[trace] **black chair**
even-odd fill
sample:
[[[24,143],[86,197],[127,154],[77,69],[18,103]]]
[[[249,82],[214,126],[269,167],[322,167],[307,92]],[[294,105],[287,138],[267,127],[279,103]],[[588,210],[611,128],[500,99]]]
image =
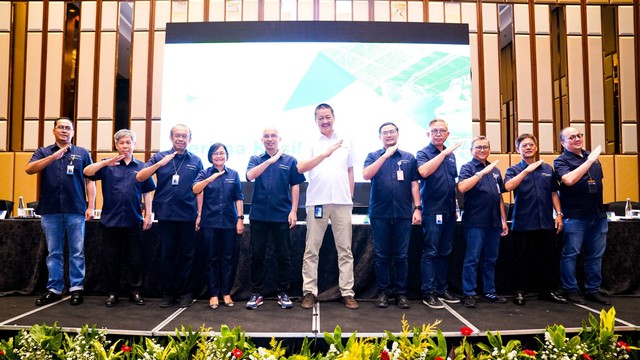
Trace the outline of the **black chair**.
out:
[[[11,217],[12,212],[14,203],[12,202],[14,201],[6,200],[0,200],[0,212],[5,211],[7,212],[4,215],[4,219],[7,219]]]
[[[614,212],[616,216],[625,216],[625,213],[626,201],[615,201],[617,202],[613,202],[606,204],[604,204],[605,211],[610,212],[608,211]],[[640,210],[640,203],[638,202],[631,202],[632,208],[634,210]]]

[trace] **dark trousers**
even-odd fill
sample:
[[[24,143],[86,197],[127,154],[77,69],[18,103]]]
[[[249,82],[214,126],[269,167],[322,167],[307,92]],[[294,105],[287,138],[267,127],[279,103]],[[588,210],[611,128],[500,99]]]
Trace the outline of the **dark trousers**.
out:
[[[118,294],[120,287],[122,266],[124,266],[128,292],[139,291],[142,285],[141,264],[142,260],[141,257],[142,233],[141,226],[137,227],[102,227],[106,238],[105,245],[105,257],[104,259],[107,263],[108,281],[106,287],[107,292]]]
[[[163,296],[174,296],[191,295],[192,289],[190,278],[194,261],[196,240],[195,231],[195,222],[187,221],[173,221],[163,220],[158,222],[158,225],[162,249],[162,268]]]
[[[205,240],[209,245],[209,292],[211,297],[217,296],[230,295],[234,281],[235,276],[234,259],[236,236],[236,232],[235,228],[228,229],[216,228],[202,228]]]
[[[559,280],[559,260],[558,255],[554,248],[555,230],[535,230],[531,231],[513,231],[510,236],[512,249],[513,259],[512,288],[516,291],[524,292],[529,291],[544,293],[556,290]]]
[[[267,248],[269,233],[273,241],[275,254],[277,265],[276,271],[277,277],[277,293],[285,292],[289,291],[290,283],[291,264],[290,251],[291,244],[289,224],[285,222],[270,222],[251,220],[250,224],[251,234],[251,271],[252,293],[263,293],[265,274],[265,257]]]

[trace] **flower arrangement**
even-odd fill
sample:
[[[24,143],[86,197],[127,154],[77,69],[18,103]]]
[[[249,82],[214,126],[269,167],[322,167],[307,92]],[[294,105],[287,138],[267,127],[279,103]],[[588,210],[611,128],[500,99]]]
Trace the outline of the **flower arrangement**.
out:
[[[328,346],[326,353],[311,351],[312,340],[304,339],[300,349],[296,353],[287,355],[287,349],[282,347],[282,343],[272,339],[267,347],[257,347],[240,327],[231,329],[224,324],[218,333],[204,328],[195,331],[189,327],[177,329],[175,335],[164,338],[142,337],[132,343],[122,340],[108,341],[106,330],[85,326],[75,335],[63,332],[59,326],[35,325],[6,340],[0,340],[0,360],[59,360],[193,360],[359,360],[531,360],[603,360],[638,359],[639,348],[621,340],[619,334],[614,333],[615,309],[601,311],[599,320],[590,314],[578,334],[568,338],[564,327],[556,324],[547,327],[542,339],[537,337],[538,349],[523,349],[520,340],[509,340],[505,345],[500,334],[488,331],[486,335],[487,343],[479,342],[473,345],[468,338],[474,331],[466,326],[460,329],[462,337],[460,344],[449,349],[443,334],[437,327],[439,323],[410,326],[408,321],[403,317],[401,334],[394,334],[388,331],[380,338],[363,338],[354,333],[345,340],[341,329],[338,325],[332,333],[324,333],[324,339]]]

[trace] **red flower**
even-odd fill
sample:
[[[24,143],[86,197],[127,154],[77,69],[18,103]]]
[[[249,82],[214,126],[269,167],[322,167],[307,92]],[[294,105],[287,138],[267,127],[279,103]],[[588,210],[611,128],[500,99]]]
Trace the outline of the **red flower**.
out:
[[[618,341],[617,343],[618,347],[622,348],[628,352],[632,351],[631,350],[628,344],[622,341]]]
[[[581,356],[582,359],[587,360],[592,360],[592,359],[587,353],[583,353]]]
[[[121,347],[121,351],[124,353],[128,353],[132,351],[132,348],[125,343]]]
[[[243,352],[240,349],[236,348],[232,351],[232,354],[238,359],[242,357],[243,356]]]
[[[1,356],[5,355],[4,351],[0,350],[0,356]]]
[[[433,360],[444,360],[442,357],[438,356]]]
[[[524,348],[523,353],[528,356],[534,357],[536,356],[536,352],[533,350],[525,349]]]
[[[389,354],[387,350],[382,350],[381,354],[380,355],[380,359],[383,360],[390,360],[390,358]]]
[[[465,336],[471,335],[473,332],[473,330],[471,328],[464,326],[460,329],[461,334]]]

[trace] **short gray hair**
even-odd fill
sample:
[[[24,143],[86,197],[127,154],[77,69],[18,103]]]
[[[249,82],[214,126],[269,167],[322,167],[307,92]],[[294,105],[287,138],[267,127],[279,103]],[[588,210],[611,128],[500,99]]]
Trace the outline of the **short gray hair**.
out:
[[[114,140],[116,144],[120,139],[121,139],[128,136],[130,137],[133,143],[136,143],[136,134],[132,131],[128,129],[122,129],[117,131],[114,135]]]

